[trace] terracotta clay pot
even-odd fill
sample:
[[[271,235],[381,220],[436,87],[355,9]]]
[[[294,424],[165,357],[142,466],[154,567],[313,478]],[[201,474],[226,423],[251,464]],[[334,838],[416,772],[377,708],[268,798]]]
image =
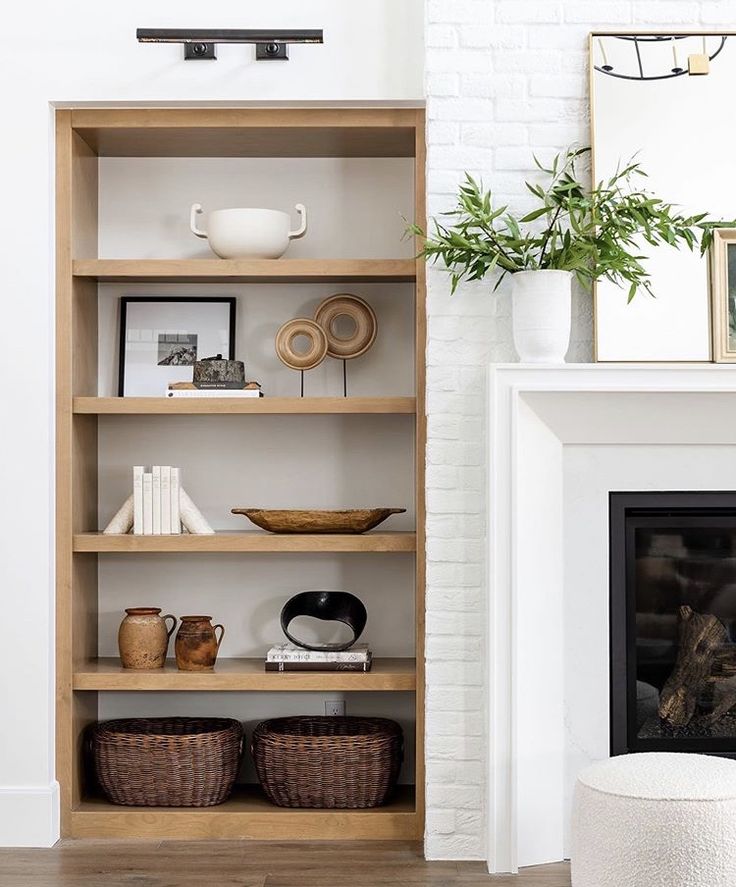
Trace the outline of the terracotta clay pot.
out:
[[[131,669],[154,669],[163,667],[166,659],[169,639],[176,626],[176,618],[170,614],[160,617],[161,608],[141,607],[139,608],[126,608],[126,616],[119,627],[118,638],[120,657],[123,667]],[[167,629],[166,620],[172,619],[171,627]]]
[[[175,639],[175,650],[177,669],[185,671],[208,671],[213,669],[224,633],[224,628],[221,624],[211,625],[212,616],[181,616],[180,621],[180,626]],[[215,636],[217,628],[221,629],[219,639]]]

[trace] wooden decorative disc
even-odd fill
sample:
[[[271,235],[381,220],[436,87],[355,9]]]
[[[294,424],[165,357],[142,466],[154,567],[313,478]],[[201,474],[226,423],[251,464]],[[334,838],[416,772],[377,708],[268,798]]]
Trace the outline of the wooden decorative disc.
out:
[[[323,301],[318,307],[315,314],[315,320],[325,331],[328,343],[327,354],[333,358],[350,359],[361,356],[371,348],[375,340],[377,332],[377,318],[372,308],[365,300],[350,294],[336,294]],[[337,319],[344,315],[353,321],[355,329],[349,337],[339,337],[336,332]]]
[[[308,318],[295,318],[283,324],[277,333],[275,340],[276,353],[281,361],[288,367],[295,370],[310,370],[319,365],[324,359],[328,352],[328,345],[326,333],[319,324]],[[300,336],[305,336],[309,341],[309,346],[306,351],[296,351],[293,347],[294,340]]]

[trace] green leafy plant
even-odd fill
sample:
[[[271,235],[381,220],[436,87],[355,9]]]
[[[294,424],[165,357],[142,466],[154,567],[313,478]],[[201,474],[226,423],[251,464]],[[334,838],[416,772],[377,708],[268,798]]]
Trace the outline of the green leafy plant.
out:
[[[454,293],[461,279],[478,280],[495,271],[500,272],[494,291],[506,275],[521,271],[552,269],[572,272],[584,286],[602,278],[627,287],[630,302],[640,287],[652,295],[650,277],[643,263],[647,258],[639,254],[642,240],[653,246],[664,244],[677,248],[684,244],[691,251],[698,245],[702,256],[710,248],[716,227],[734,227],[735,222],[707,221],[708,212],[684,216],[672,205],[637,185],[647,176],[638,162],[629,162],[608,179],[591,188],[580,181],[578,170],[582,158],[590,152],[589,147],[572,147],[556,156],[548,168],[534,158],[537,166],[547,179],[546,187],[536,183],[524,183],[540,205],[519,219],[506,206],[494,207],[493,195],[466,172],[455,209],[445,214],[454,220],[447,225],[435,220],[433,236],[426,234],[418,225],[409,225],[407,231],[425,240],[421,255],[434,262],[440,260],[451,272],[451,289]]]

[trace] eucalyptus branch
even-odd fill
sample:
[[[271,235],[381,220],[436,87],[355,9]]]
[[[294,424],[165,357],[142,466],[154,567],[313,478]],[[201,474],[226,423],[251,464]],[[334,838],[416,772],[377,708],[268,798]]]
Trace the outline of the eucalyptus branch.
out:
[[[591,150],[586,147],[572,147],[554,157],[547,168],[535,157],[536,166],[549,180],[546,188],[526,181],[526,187],[541,204],[519,219],[505,205],[495,209],[492,194],[467,173],[460,189],[456,207],[445,215],[453,221],[445,225],[435,220],[432,236],[416,225],[409,225],[406,231],[424,240],[420,254],[429,261],[442,263],[451,273],[451,289],[453,293],[461,280],[480,280],[492,273],[497,273],[496,289],[506,275],[524,270],[551,269],[571,271],[586,287],[603,278],[627,287],[630,301],[641,287],[651,294],[651,282],[641,250],[641,242],[653,247],[664,245],[692,250],[698,245],[701,256],[711,247],[716,228],[736,227],[736,221],[709,220],[706,213],[685,215],[649,191],[637,187],[646,174],[638,162],[632,161],[620,168],[606,181],[589,188],[578,179],[576,163]]]
[[[551,237],[556,233],[556,228],[562,208],[559,204],[549,225],[543,236],[543,241],[539,260],[540,266],[543,264],[545,253]]]

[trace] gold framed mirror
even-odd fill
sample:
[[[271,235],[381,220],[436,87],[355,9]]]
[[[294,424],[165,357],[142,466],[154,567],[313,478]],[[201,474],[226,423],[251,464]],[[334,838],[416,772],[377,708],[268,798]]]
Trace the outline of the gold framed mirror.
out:
[[[594,32],[590,37],[591,144],[594,182],[608,178],[619,165],[635,157],[649,176],[643,186],[686,211],[708,211],[711,218],[736,219],[736,185],[730,148],[735,130],[728,111],[736,77],[736,32]],[[605,280],[597,284],[594,292],[595,360],[606,362],[701,362],[723,358],[713,351],[708,259],[687,251],[644,246],[640,249],[651,275],[654,298],[641,291],[629,305],[626,291]]]

